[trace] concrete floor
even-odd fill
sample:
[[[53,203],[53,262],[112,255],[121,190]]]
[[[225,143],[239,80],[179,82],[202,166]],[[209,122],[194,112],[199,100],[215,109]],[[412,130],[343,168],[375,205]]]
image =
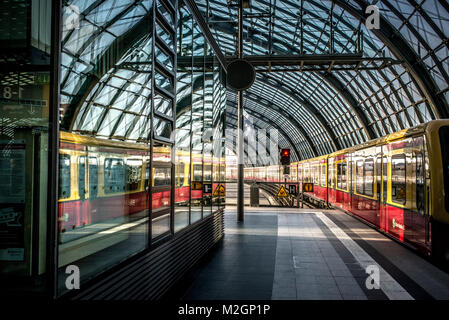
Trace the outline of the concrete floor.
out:
[[[388,238],[354,218],[339,211],[330,210],[273,208],[245,208],[245,222],[237,223],[235,207],[227,207],[225,213],[225,237],[166,297],[184,300],[362,300],[408,300],[449,299],[449,275],[411,250]],[[376,282],[367,274],[372,269],[378,276],[379,288],[376,288]]]

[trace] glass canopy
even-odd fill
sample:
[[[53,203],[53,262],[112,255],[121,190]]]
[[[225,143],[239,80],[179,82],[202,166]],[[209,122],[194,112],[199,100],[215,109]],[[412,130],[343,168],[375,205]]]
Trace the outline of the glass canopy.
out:
[[[271,71],[259,66],[255,83],[245,94],[244,108],[255,114],[259,125],[265,128],[272,127],[273,123],[282,123],[283,130],[282,135],[288,135],[291,142],[282,139],[286,146],[291,143],[295,144],[299,154],[298,159],[321,155],[435,119],[449,117],[449,6],[446,1],[430,0],[417,2],[412,0],[385,0],[375,2],[380,10],[380,29],[368,30],[365,25],[367,1],[324,0],[278,1],[252,0],[250,8],[244,10],[244,56],[327,55],[361,54],[361,64],[332,67],[331,63],[323,67],[312,67],[303,72],[282,71],[283,67],[271,67]],[[237,45],[237,8],[229,5],[227,0],[201,0],[196,2],[202,11],[217,42],[226,56],[235,56]],[[236,116],[235,93],[228,91],[228,109]]]

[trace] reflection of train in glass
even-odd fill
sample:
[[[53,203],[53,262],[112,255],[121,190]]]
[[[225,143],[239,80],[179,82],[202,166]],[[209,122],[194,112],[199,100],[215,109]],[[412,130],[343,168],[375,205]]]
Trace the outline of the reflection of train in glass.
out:
[[[80,227],[113,220],[122,217],[129,217],[136,213],[146,212],[149,206],[150,152],[149,146],[139,144],[99,139],[62,132],[60,136],[59,175],[59,231],[63,233]],[[161,210],[170,208],[171,164],[170,148],[162,147],[154,147],[152,170],[152,218],[156,218]],[[190,153],[179,151],[177,155],[177,163],[175,171],[175,203],[200,202],[212,197],[201,190],[192,190],[190,195],[189,169]],[[219,164],[215,161],[212,168],[212,159],[205,157],[203,166],[201,154],[196,156],[192,154],[192,181],[210,182],[213,174],[214,181],[218,181],[219,175]],[[212,188],[215,190],[216,182]]]
[[[357,216],[383,232],[428,254],[449,260],[449,120],[435,120],[417,127],[401,131],[363,144],[355,147],[339,151],[328,155],[291,164],[288,183],[298,184],[301,191],[303,183],[313,183],[313,191],[306,194],[331,206],[340,208]],[[268,181],[275,182],[284,181],[283,169],[279,165],[270,167],[250,168],[245,169],[245,175],[248,180]]]

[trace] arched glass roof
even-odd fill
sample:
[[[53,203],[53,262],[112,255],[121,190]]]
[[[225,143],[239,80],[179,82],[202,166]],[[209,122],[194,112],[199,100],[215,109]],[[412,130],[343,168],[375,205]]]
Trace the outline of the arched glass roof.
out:
[[[63,9],[63,22],[61,65],[61,106],[62,110],[61,125],[62,129],[101,137],[131,141],[148,141],[150,137],[151,95],[151,68],[152,46],[152,1],[144,0],[110,0],[94,1],[74,0],[65,2]],[[155,109],[170,116],[171,109],[169,103],[161,97],[155,97]],[[156,54],[159,60],[171,67],[173,62],[159,50]],[[78,23],[74,28],[68,21],[77,10],[80,14]],[[155,127],[165,124],[155,122]],[[156,84],[164,80],[156,78]]]
[[[283,66],[273,66],[259,65],[255,84],[245,92],[245,106],[254,124],[263,129],[280,127],[280,145],[289,146],[296,151],[292,156],[302,159],[324,154],[353,145],[434,119],[449,117],[449,4],[443,0],[382,0],[375,2],[381,13],[380,30],[368,30],[365,25],[365,9],[371,2],[363,0],[252,0],[250,9],[245,9],[244,30],[245,56],[269,56],[352,55],[363,52],[358,64],[350,63],[333,66],[333,62],[310,66],[302,71],[286,71]],[[148,141],[149,108],[145,100],[151,98],[150,69],[141,62],[148,61],[151,54],[151,24],[152,0],[66,0],[64,4],[63,21],[67,21],[73,13],[70,8],[76,6],[81,14],[78,28],[68,28],[65,22],[62,36],[61,77],[61,125],[63,129],[123,140]],[[237,41],[237,9],[229,6],[227,0],[199,0],[195,2],[203,13],[217,42],[226,56],[235,56]],[[236,94],[228,90],[229,113],[236,115]],[[168,65],[172,62],[159,51],[157,56]],[[166,100],[156,100],[160,109],[168,108]]]
[[[296,146],[300,159],[320,155],[344,148],[437,118],[447,118],[449,114],[449,4],[443,0],[383,0],[374,2],[379,7],[381,16],[380,29],[368,30],[365,25],[365,8],[371,4],[364,0],[297,0],[252,0],[250,9],[244,9],[244,56],[263,56],[351,54],[363,52],[360,63],[332,68],[332,62],[324,66],[311,67],[304,71],[286,72],[281,66],[274,66],[267,73],[267,66],[256,66],[257,74],[255,84],[245,92],[244,106],[252,112],[257,112],[266,118],[262,127],[273,127],[271,123],[283,123],[284,132]],[[201,0],[195,2],[203,13],[217,42],[226,56],[235,56],[237,45],[237,8],[228,5],[228,0]],[[228,92],[228,104],[232,105],[236,99],[235,93]],[[282,143],[289,144],[284,138]]]

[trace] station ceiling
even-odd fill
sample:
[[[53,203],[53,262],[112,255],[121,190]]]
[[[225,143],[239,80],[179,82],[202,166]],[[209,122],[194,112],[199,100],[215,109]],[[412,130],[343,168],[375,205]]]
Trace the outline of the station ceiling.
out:
[[[365,10],[370,3],[364,0],[252,0],[250,9],[245,9],[244,28],[244,55],[263,59],[256,67],[257,73],[255,84],[245,92],[246,125],[266,130],[279,128],[281,146],[293,148],[293,160],[322,155],[434,119],[449,117],[449,4],[444,0],[384,0],[374,1],[381,13],[380,29],[368,30],[365,25]],[[105,137],[136,141],[145,141],[148,130],[150,111],[148,105],[151,93],[149,77],[150,66],[141,65],[138,71],[124,66],[150,58],[151,39],[148,33],[152,1],[139,0],[107,1],[72,0],[64,2],[65,9],[74,4],[82,12],[79,28],[72,30],[64,30],[62,36],[62,55],[61,88],[63,116],[60,123],[63,129]],[[224,55],[229,57],[236,56],[237,40],[237,9],[229,6],[227,0],[197,0],[197,4]],[[275,64],[268,66],[262,62],[290,56],[324,57],[320,64],[289,65]],[[232,127],[236,123],[236,93],[228,90],[228,121]],[[357,56],[357,63],[331,60],[339,55]],[[64,10],[63,20],[71,13]]]
[[[250,9],[244,9],[244,56],[249,57],[303,56],[352,55],[362,54],[359,64],[333,65],[332,61],[296,72],[291,65],[287,72],[285,66],[258,66],[255,84],[245,92],[244,107],[252,113],[246,118],[261,127],[273,128],[273,123],[282,123],[283,130],[280,134],[288,135],[291,142],[281,139],[285,147],[294,144],[298,154],[292,156],[303,159],[325,154],[435,119],[449,117],[449,40],[449,4],[443,0],[384,0],[380,1],[310,0],[252,0]],[[236,56],[237,40],[237,8],[228,5],[228,0],[200,0],[195,2],[203,13],[216,40],[225,56]],[[374,3],[380,10],[380,29],[368,30],[365,24],[367,6]],[[235,115],[237,95],[229,90],[228,105]]]

